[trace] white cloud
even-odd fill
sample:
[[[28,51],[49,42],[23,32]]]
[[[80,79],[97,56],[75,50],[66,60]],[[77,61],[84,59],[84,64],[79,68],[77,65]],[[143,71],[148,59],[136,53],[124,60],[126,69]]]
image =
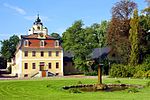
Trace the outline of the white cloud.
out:
[[[25,16],[24,18],[27,20],[32,20],[32,21],[36,19],[38,17],[36,16]],[[40,19],[43,21],[50,21],[49,17],[45,16],[40,16]]]
[[[6,7],[16,11],[18,13],[22,15],[25,15],[26,13],[27,12],[23,9],[19,7],[11,5],[7,3],[2,4]]]

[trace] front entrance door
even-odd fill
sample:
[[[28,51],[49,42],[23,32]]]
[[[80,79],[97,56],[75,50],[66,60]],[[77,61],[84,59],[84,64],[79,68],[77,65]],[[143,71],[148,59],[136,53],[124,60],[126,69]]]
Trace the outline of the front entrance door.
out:
[[[42,71],[42,77],[46,77],[46,71]]]

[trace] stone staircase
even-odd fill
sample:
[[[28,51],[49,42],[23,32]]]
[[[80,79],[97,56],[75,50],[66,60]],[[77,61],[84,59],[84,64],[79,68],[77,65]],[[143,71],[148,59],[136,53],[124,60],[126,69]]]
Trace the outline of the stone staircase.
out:
[[[36,71],[32,72],[29,76],[30,78],[37,77],[39,73],[39,71]]]

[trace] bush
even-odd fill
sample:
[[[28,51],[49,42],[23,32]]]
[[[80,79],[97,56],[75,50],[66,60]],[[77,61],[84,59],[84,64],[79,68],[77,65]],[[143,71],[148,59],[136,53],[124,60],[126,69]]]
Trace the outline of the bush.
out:
[[[145,86],[150,87],[150,81],[145,84],[147,85]]]
[[[150,78],[150,70],[146,72],[145,75],[146,78]]]
[[[150,64],[146,63],[142,63],[144,64],[138,65],[135,67],[135,72],[133,76],[136,78],[150,78]]]
[[[86,72],[85,75],[88,76],[97,76],[98,75],[97,71],[93,71],[91,72]]]
[[[128,72],[126,67],[124,65],[120,64],[114,64],[113,66],[112,64],[109,74],[111,77],[127,77],[128,76]]]
[[[134,88],[129,88],[128,91],[128,93],[135,93],[139,92],[138,89],[133,87]]]
[[[131,66],[119,64],[116,64],[112,65],[109,73],[110,77],[128,77],[143,78],[150,78],[150,60],[148,60],[150,57],[150,55],[144,62],[143,64],[140,64],[136,66]]]
[[[140,70],[138,71],[134,74],[135,79],[136,78],[143,78],[144,76],[144,71]]]

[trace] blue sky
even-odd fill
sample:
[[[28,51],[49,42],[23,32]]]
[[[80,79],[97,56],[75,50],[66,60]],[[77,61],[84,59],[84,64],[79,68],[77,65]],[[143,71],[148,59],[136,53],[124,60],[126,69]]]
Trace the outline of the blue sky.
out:
[[[38,12],[39,12],[41,18],[44,25],[45,26],[49,29],[49,33],[56,32],[60,34],[73,24],[74,21],[77,20],[82,19],[86,27],[94,23],[99,23],[103,20],[107,20],[111,19],[111,9],[114,4],[120,0],[0,0],[0,40],[8,39],[8,38],[14,34],[19,35],[23,35],[27,34],[28,29],[32,26]],[[140,10],[146,7],[146,2],[143,2],[146,0],[134,0],[138,5],[139,10]]]

